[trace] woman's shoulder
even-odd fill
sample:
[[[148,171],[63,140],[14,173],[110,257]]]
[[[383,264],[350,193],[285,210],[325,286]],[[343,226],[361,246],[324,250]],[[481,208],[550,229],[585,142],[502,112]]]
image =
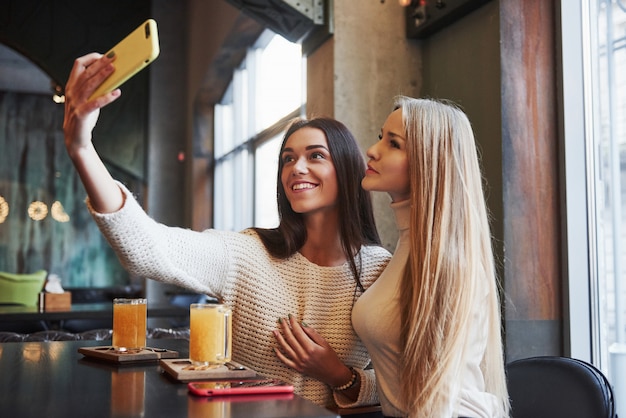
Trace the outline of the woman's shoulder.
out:
[[[243,230],[238,232],[239,235],[242,236],[242,239],[247,240],[252,240],[257,242],[261,242],[260,236],[259,235],[255,229],[251,228],[247,228]]]
[[[246,229],[239,231],[235,231],[212,229],[208,229],[203,231],[206,235],[207,234],[218,236],[227,243],[240,245],[245,246],[253,246],[255,247],[261,244],[261,241],[257,233],[252,229]]]
[[[248,228],[240,231],[220,231],[218,232],[227,245],[233,252],[238,253],[245,257],[254,254],[257,256],[267,256],[267,251],[258,233],[253,228]]]
[[[361,253],[364,257],[379,258],[387,259],[391,258],[391,254],[388,250],[383,247],[379,245],[365,245],[361,247]]]
[[[381,246],[375,245],[365,245],[361,247],[360,254],[364,262],[369,263],[378,264],[382,264],[386,265],[389,261],[391,259],[392,255],[388,250]]]
[[[372,245],[362,246],[360,253],[362,265],[362,272],[361,281],[366,289],[377,279],[387,266],[391,258],[391,253],[382,246]]]

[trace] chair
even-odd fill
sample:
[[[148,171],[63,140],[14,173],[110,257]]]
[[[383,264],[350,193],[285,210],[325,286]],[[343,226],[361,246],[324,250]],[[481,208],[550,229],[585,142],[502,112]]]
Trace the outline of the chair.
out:
[[[40,341],[46,342],[53,341],[71,341],[78,340],[79,336],[76,334],[63,331],[55,330],[48,330],[44,331],[41,331],[26,335],[24,339],[25,342]]]
[[[0,343],[9,342],[20,342],[24,341],[25,335],[23,334],[12,332],[8,332],[0,331]]]
[[[111,340],[112,338],[112,329],[108,328],[102,328],[100,329],[95,329],[82,332],[78,334],[80,340],[94,340],[98,341]]]
[[[571,358],[554,356],[540,356],[513,361],[506,365],[507,380],[512,409],[511,418],[617,418],[612,388],[603,373],[593,366],[581,360]]]
[[[190,329],[188,328],[166,329],[168,328],[152,328],[147,330],[147,338],[154,339],[179,339],[190,340]]]

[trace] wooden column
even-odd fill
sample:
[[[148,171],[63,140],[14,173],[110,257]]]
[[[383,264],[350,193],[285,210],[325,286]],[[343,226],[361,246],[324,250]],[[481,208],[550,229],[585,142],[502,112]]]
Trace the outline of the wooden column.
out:
[[[524,1],[512,0],[500,0],[502,111],[504,235],[504,277],[507,360],[536,355],[562,355],[562,281],[560,263],[560,224],[556,86],[557,54],[555,39],[556,6],[553,1],[537,0]]]

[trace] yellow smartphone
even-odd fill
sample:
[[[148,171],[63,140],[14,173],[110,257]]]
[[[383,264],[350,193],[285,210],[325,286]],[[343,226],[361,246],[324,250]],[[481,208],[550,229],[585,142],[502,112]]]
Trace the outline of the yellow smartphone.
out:
[[[158,57],[160,51],[159,46],[157,27],[156,21],[149,19],[142,24],[106,53],[115,52],[116,58],[114,62],[115,70],[98,88],[89,98],[92,99],[113,91],[137,73],[146,67]]]

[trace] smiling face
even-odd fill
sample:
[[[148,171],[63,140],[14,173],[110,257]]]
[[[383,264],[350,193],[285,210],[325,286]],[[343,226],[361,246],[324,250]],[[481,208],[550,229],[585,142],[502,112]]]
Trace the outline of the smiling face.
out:
[[[314,128],[304,127],[296,131],[287,139],[280,156],[282,162],[281,181],[285,194],[291,205],[293,212],[307,214],[314,212],[331,209],[335,209],[338,197],[338,188],[336,171],[329,151],[327,138],[322,130]]]
[[[368,149],[367,154],[369,158],[368,167],[362,182],[362,187],[366,190],[387,192],[395,203],[409,198],[410,194],[409,171],[406,135],[402,120],[402,110],[398,109],[391,113],[386,120],[379,136],[380,140]]]

